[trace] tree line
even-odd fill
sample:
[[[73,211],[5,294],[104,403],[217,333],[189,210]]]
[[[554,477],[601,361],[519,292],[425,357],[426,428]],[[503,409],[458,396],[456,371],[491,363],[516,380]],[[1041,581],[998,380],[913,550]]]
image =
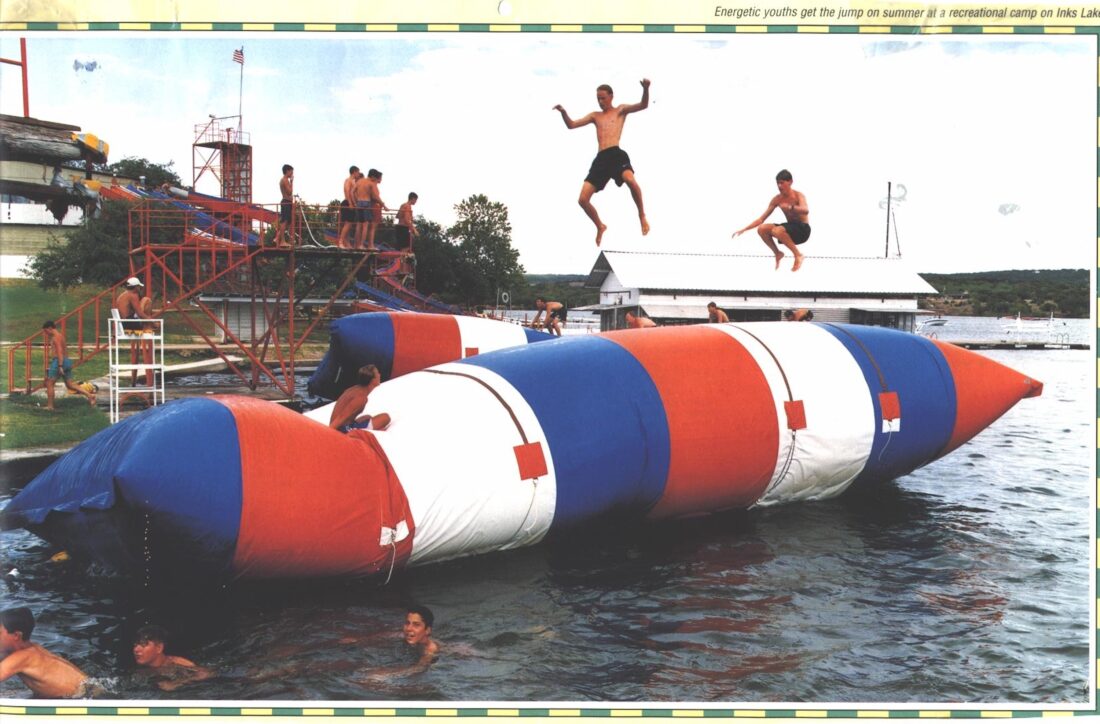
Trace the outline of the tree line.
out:
[[[938,296],[922,298],[920,307],[945,314],[988,316],[1047,316],[1053,313],[1056,317],[1085,318],[1089,317],[1090,299],[1089,271],[1085,269],[1061,269],[1057,270],[1012,270],[950,274],[922,273],[922,277],[939,292]]]

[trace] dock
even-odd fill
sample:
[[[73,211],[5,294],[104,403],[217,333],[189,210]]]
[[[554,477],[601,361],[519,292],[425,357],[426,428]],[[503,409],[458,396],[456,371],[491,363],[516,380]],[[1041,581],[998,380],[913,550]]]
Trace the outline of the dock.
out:
[[[1091,348],[1089,344],[1083,343],[1059,343],[1039,341],[991,340],[941,340],[963,348],[971,350],[995,349],[1002,350],[1086,350]]]

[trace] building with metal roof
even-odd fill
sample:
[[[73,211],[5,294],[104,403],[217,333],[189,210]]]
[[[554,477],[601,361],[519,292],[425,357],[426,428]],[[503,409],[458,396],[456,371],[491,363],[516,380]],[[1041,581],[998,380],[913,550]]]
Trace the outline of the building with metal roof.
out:
[[[809,309],[816,321],[854,323],[913,330],[920,296],[938,294],[936,290],[898,258],[808,257],[798,272],[792,274],[788,259],[776,269],[774,256],[606,250],[600,253],[584,285],[599,290],[599,304],[586,308],[600,313],[602,331],[624,327],[627,311],[648,316],[661,324],[686,324],[707,321],[707,304],[712,301],[734,321],[780,320],[789,309]]]

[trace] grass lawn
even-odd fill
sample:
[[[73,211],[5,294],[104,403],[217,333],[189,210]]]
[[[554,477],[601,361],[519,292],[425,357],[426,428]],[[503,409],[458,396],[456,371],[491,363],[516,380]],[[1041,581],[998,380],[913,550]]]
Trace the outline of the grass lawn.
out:
[[[23,394],[24,375],[28,364],[33,379],[44,377],[43,352],[41,343],[34,344],[28,363],[25,351],[19,350],[14,361],[15,381],[13,390],[8,389],[8,350],[29,336],[39,333],[44,320],[58,318],[89,300],[103,290],[95,285],[87,285],[66,291],[43,291],[31,280],[1,279],[0,288],[0,392],[11,392],[9,399],[0,399],[0,449],[63,445],[82,440],[109,424],[108,414],[100,410],[93,410],[82,398],[66,396],[63,384],[57,384],[56,411],[52,413],[45,410],[45,399],[40,393],[29,397]],[[104,351],[79,364],[76,343],[77,326],[73,323],[66,331],[70,359],[74,360],[73,381],[91,380],[106,376],[108,369],[108,354]],[[212,350],[205,348],[166,351],[165,364],[172,365],[217,357]],[[173,314],[166,317],[168,344],[194,341],[193,330]],[[315,340],[299,353],[306,358],[320,359],[327,347],[328,325],[320,325],[310,337]],[[95,333],[86,319],[85,343],[92,344]]]
[[[45,397],[14,394],[0,401],[0,448],[11,449],[45,446],[59,446],[81,441],[109,425],[109,417],[103,410],[89,406],[86,400],[78,395],[65,393],[63,383],[58,383],[54,411],[47,410]]]

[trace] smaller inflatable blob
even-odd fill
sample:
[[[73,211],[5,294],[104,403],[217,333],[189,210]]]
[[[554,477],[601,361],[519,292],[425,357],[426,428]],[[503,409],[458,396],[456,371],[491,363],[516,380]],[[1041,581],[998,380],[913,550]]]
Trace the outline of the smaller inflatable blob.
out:
[[[364,411],[391,415],[386,430],[342,433],[328,429],[329,407],[301,416],[275,404],[237,397],[183,400],[148,410],[90,438],[37,477],[4,510],[4,527],[21,526],[72,552],[130,572],[206,579],[386,575],[400,568],[533,544],[553,532],[591,524],[608,515],[639,521],[835,497],[847,490],[903,475],[965,444],[1020,400],[1041,394],[1043,384],[976,353],[908,333],[854,325],[766,322],[625,330],[502,349],[404,374],[374,389]]]
[[[553,335],[507,322],[479,317],[420,313],[373,312],[346,316],[336,320],[330,326],[330,348],[307,385],[311,395],[333,399],[355,382],[358,369],[365,364],[376,364],[384,381],[435,365],[462,359],[484,352],[553,339]]]

